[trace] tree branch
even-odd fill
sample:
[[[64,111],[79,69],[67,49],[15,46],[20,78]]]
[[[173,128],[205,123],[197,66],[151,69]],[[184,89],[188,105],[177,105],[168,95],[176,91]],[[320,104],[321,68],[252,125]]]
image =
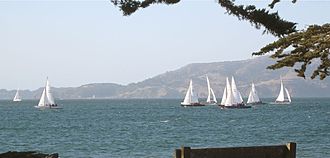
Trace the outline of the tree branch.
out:
[[[247,20],[258,29],[260,29],[262,25],[263,26],[267,29],[263,32],[268,32],[274,35],[275,36],[281,37],[296,31],[296,23],[291,22],[284,20],[280,18],[277,12],[275,13],[270,13],[265,9],[258,9],[253,5],[249,5],[245,6],[241,5],[236,5],[230,0],[218,0],[219,4],[223,7],[226,8],[228,14],[237,16],[239,20]]]
[[[318,76],[322,80],[330,75],[329,69],[330,65],[330,61],[329,57],[330,51],[330,24],[325,24],[321,26],[317,25],[312,25],[307,28],[307,30],[303,30],[298,32],[293,33],[274,42],[264,47],[258,52],[253,53],[253,55],[262,55],[273,52],[275,53],[270,57],[278,60],[276,64],[266,67],[273,70],[278,69],[285,67],[292,67],[300,62],[302,64],[300,69],[295,69],[297,76],[304,77],[305,79],[305,73],[307,66],[312,63],[314,59],[319,59],[320,61],[319,65],[314,71],[311,77],[313,79]]]
[[[142,1],[134,0],[111,0],[111,1],[114,5],[119,7],[123,12],[123,15],[126,16],[130,15],[140,8],[144,8],[148,7],[152,4],[162,3],[170,5],[170,4],[174,4],[180,2],[180,0],[146,0]]]

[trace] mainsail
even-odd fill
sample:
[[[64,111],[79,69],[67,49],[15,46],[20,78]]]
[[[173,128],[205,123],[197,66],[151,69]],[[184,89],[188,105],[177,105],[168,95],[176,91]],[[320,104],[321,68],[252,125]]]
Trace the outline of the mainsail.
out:
[[[234,95],[233,97],[232,87],[230,85],[228,78],[226,78],[226,86],[227,92],[226,96],[227,95],[225,103],[225,106],[232,106],[237,103],[235,100]]]
[[[260,100],[257,94],[257,91],[256,91],[254,83],[252,83],[252,86],[250,87],[252,87],[250,92],[249,95],[247,103],[249,104],[252,103],[256,103],[260,102]]]
[[[210,88],[213,99],[214,102],[217,103],[217,101],[216,97],[212,88],[211,89]]]
[[[280,92],[276,100],[278,102],[283,102],[285,100],[284,91],[282,79],[281,80],[281,85]]]
[[[286,93],[288,98],[288,101],[291,102],[291,97],[287,88],[285,88]]]
[[[38,105],[39,107],[43,107],[46,106],[47,102],[46,104],[47,99],[46,96],[46,92],[45,88],[44,88],[40,99]]]
[[[207,81],[208,93],[207,101],[205,102],[210,103],[216,103],[217,101],[216,97],[215,96],[214,92],[210,85],[210,83],[207,75],[206,77]]]
[[[21,101],[21,98],[19,94],[19,89],[17,89],[16,93],[13,99],[14,102],[18,102]]]
[[[234,97],[235,103],[243,103],[243,100],[241,95],[236,86],[236,85],[233,75],[232,77],[232,86],[231,84],[232,92]]]
[[[48,103],[52,105],[56,103],[55,102],[51,92],[51,88],[48,80],[47,78],[46,85],[46,89],[45,87],[46,91],[46,94],[48,102]]]
[[[221,105],[225,105],[226,100],[227,96],[227,89],[225,86],[224,90],[221,102]]]

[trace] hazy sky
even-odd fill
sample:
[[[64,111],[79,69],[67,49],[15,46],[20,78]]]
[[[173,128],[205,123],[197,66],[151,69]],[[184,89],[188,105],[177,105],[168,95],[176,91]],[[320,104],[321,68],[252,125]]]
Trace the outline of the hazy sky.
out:
[[[141,81],[167,71],[174,70],[190,63],[211,62],[246,59],[251,58],[251,53],[276,39],[271,35],[262,35],[262,30],[257,30],[246,21],[238,21],[236,17],[225,14],[225,10],[212,0],[186,0],[175,5],[153,5],[148,8],[139,11],[128,17],[123,17],[121,12],[107,0],[103,1],[33,1],[4,1],[0,1],[0,88],[11,89],[35,89],[44,85],[46,76],[50,78],[52,86],[59,87],[77,86],[88,83],[110,82],[124,84]],[[284,1],[276,5],[275,11],[279,11],[280,15],[286,19],[299,23],[298,28],[305,28],[309,24],[322,24],[330,21],[330,1],[307,1],[299,0],[296,4]],[[271,0],[256,3],[264,8]],[[237,1],[248,3],[257,1]]]

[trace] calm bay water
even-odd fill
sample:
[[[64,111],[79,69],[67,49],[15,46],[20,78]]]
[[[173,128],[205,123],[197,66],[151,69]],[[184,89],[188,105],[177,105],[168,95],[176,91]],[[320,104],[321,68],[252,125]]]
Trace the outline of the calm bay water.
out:
[[[305,99],[294,99],[292,105],[273,105],[269,104],[257,106],[250,109],[221,109],[216,106],[186,108],[179,106],[180,100],[64,100],[57,101],[65,109],[53,110],[38,110],[33,107],[39,101],[23,101],[19,103],[14,103],[10,101],[0,101],[0,152],[5,152],[11,150],[19,151],[34,150],[49,153],[58,152],[62,158],[80,157],[85,158],[90,157],[97,158],[116,157],[167,158],[172,157],[175,148],[182,146],[199,147],[218,147],[283,144],[292,141],[297,143],[297,158],[322,158],[330,156],[330,98],[319,99],[315,98]]]

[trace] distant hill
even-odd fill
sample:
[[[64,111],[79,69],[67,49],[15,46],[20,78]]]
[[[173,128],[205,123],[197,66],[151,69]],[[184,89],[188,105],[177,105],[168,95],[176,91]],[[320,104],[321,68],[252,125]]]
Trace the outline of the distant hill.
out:
[[[330,97],[330,80],[328,79],[321,81],[317,79],[313,80],[296,77],[295,72],[291,69],[271,70],[267,70],[266,67],[275,62],[267,57],[259,57],[259,58],[237,61],[232,61],[208,63],[196,63],[185,66],[177,70],[164,73],[137,83],[132,83],[128,85],[122,85],[111,83],[98,83],[83,85],[79,87],[59,88],[53,88],[53,91],[55,98],[66,99],[91,99],[94,95],[96,99],[107,98],[183,98],[190,79],[192,79],[195,91],[200,98],[206,98],[207,94],[206,76],[207,74],[217,97],[221,98],[225,83],[225,78],[228,77],[234,76],[238,89],[242,92],[243,97],[247,97],[250,89],[250,85],[252,81],[255,83],[258,93],[260,97],[276,97],[280,88],[280,76],[282,76],[285,85],[291,93],[292,97]],[[42,90],[41,88],[34,91],[25,90],[20,93],[24,99],[38,99]],[[1,89],[0,92],[0,99],[11,99],[14,95],[16,91],[9,91]]]

